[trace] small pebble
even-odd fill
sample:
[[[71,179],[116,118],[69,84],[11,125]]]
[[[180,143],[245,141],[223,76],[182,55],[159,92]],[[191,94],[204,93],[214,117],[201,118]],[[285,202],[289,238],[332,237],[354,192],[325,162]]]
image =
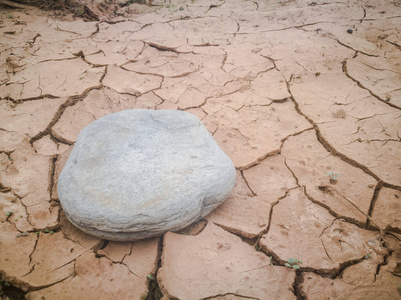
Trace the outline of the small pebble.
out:
[[[353,30],[352,29],[348,29],[347,32],[347,33],[352,34],[353,32]]]

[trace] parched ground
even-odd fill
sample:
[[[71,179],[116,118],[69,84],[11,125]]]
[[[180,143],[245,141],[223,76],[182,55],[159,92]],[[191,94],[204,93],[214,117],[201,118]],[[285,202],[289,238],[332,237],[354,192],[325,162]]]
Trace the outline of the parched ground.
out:
[[[0,270],[3,293],[14,299],[158,299],[205,299],[401,299],[401,2],[397,0],[324,0],[252,0],[173,0],[169,3],[155,1],[151,7],[133,3],[115,12],[116,18],[95,22],[63,21],[38,10],[0,7],[0,211]],[[205,219],[185,230],[158,238],[131,243],[108,242],[85,234],[73,227],[64,216],[57,197],[57,179],[81,129],[95,120],[110,113],[133,108],[185,110],[198,116],[237,167],[237,182],[232,194],[223,205]]]

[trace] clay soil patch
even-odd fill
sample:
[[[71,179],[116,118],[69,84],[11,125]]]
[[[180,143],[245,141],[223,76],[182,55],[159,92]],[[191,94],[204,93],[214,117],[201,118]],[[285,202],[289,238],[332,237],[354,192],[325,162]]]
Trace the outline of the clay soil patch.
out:
[[[45,11],[2,0],[0,6],[0,255],[1,294],[6,299],[181,299],[401,299],[401,2],[397,0],[322,1],[296,0],[243,1],[233,0],[156,0],[149,5],[127,2],[104,5],[79,2],[72,10]],[[237,179],[233,192],[226,202],[201,221],[180,232],[169,232],[160,237],[129,243],[110,242],[83,233],[69,223],[60,205],[57,192],[57,180],[80,131],[91,122],[111,113],[134,108],[185,110],[199,117],[220,146],[236,165]]]

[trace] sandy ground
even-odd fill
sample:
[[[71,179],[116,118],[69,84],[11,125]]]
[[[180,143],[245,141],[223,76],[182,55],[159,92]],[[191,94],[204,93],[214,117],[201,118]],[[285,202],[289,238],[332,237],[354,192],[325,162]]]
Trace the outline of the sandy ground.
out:
[[[160,299],[160,291],[165,299],[401,299],[401,4],[400,0],[306,1],[172,0],[171,4],[155,1],[152,7],[133,4],[116,13],[116,19],[96,22],[64,21],[37,10],[0,9],[0,138],[1,195],[0,264],[3,293],[14,299]],[[108,242],[85,234],[73,227],[64,216],[57,197],[57,179],[81,129],[95,120],[110,113],[133,108],[185,110],[198,116],[237,167],[237,182],[232,194],[223,205],[204,220],[181,232],[166,234],[162,237],[131,243]]]

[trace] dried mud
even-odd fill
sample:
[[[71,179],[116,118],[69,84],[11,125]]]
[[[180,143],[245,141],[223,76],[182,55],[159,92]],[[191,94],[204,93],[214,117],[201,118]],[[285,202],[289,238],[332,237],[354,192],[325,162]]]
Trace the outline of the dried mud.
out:
[[[115,12],[115,18],[89,22],[79,19],[66,21],[36,9],[13,9],[2,5],[0,12],[0,227],[0,257],[1,293],[10,299],[228,299],[401,299],[401,4],[400,0],[304,1],[173,0],[169,3],[155,1],[149,6],[137,4],[127,5]],[[237,181],[231,196],[206,219],[180,232],[170,232],[159,238],[129,243],[108,242],[88,235],[73,227],[64,216],[57,194],[57,179],[80,131],[94,120],[111,113],[132,108],[185,110],[198,116],[237,168]],[[288,263],[290,257],[303,263]]]

